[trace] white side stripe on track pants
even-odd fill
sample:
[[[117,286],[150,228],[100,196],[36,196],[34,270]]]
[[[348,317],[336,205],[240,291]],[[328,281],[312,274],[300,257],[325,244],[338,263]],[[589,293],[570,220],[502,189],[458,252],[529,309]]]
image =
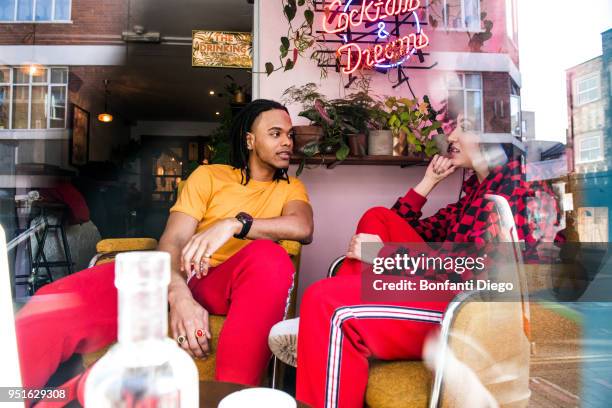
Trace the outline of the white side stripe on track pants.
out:
[[[342,356],[342,343],[344,335],[342,329],[343,323],[351,319],[387,319],[417,321],[435,323],[441,323],[443,316],[443,312],[399,306],[369,305],[357,305],[337,308],[331,319],[327,366],[326,395],[325,408],[336,408],[338,405],[340,368]]]

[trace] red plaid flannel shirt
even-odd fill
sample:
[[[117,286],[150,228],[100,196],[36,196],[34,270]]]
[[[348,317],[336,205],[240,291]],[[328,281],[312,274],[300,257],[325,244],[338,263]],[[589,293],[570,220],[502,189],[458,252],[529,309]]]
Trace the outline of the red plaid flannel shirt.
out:
[[[412,189],[395,203],[392,210],[405,219],[426,242],[473,243],[475,247],[484,253],[486,245],[499,242],[499,226],[497,215],[493,210],[494,203],[485,199],[485,194],[493,194],[505,197],[513,213],[519,239],[525,241],[524,258],[527,262],[538,261],[536,249],[538,242],[553,242],[555,234],[555,226],[559,225],[560,216],[554,193],[544,182],[527,183],[524,178],[524,173],[520,161],[512,161],[504,165],[494,168],[480,184],[475,174],[465,181],[462,188],[464,194],[459,201],[439,210],[435,215],[421,219],[421,209],[427,200]],[[449,274],[441,271],[422,271],[423,276],[429,279],[458,281],[474,278],[469,274],[458,275],[454,273]],[[457,254],[452,255],[462,255],[481,256],[478,254]]]

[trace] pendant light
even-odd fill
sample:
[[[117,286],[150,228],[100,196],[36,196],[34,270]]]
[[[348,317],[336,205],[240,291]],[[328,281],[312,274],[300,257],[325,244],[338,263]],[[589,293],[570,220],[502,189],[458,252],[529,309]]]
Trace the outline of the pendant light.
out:
[[[113,116],[109,113],[108,106],[108,97],[110,93],[108,89],[109,80],[104,80],[105,91],[104,92],[104,101],[105,99],[104,108],[104,112],[99,114],[97,119],[101,122],[108,123],[113,121]]]

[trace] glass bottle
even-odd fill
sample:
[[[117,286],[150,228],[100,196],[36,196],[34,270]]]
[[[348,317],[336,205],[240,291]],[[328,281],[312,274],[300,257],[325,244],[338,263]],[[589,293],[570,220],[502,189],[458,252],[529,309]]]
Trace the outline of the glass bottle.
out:
[[[168,315],[167,290],[170,279],[170,257],[168,253],[151,251],[122,253],[116,256],[115,271],[115,284],[118,290],[118,341],[92,368],[85,385],[85,407],[92,408],[123,407],[194,408],[198,406],[199,396],[199,385],[197,368],[192,358],[172,340],[167,337]]]

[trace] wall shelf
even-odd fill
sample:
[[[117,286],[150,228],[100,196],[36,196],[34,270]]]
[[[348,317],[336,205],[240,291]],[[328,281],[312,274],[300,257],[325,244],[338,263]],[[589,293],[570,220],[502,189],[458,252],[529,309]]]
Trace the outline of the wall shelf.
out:
[[[410,158],[406,156],[360,156],[362,157],[350,156],[343,161],[339,162],[336,159],[335,155],[318,155],[311,158],[306,158],[306,165],[324,165],[328,168],[333,168],[338,165],[368,165],[391,166],[398,166],[402,167],[415,166],[424,166],[430,162],[425,159],[420,159]],[[302,160],[303,156],[295,155],[291,159],[291,164],[299,164]]]

